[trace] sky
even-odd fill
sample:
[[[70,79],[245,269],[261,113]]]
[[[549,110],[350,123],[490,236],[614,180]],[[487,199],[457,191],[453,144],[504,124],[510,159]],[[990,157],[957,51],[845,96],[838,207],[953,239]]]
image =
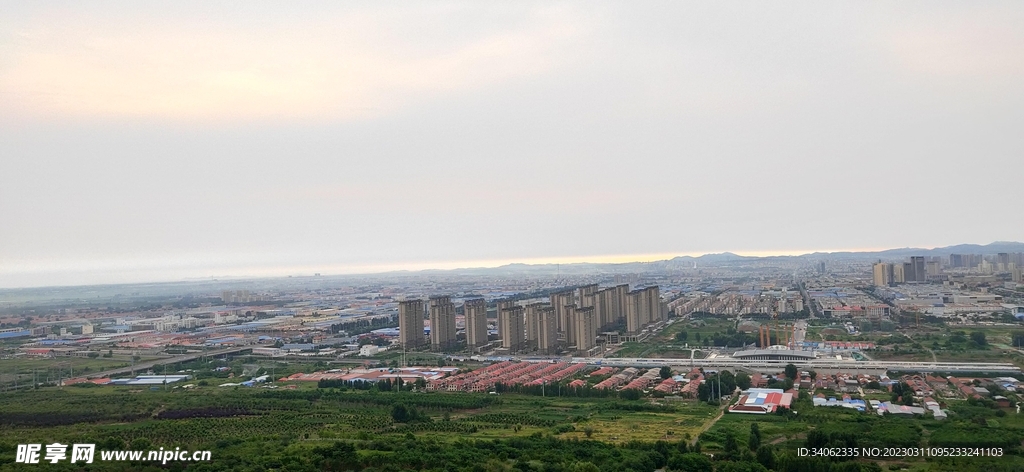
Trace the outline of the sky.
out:
[[[1024,219],[1019,216],[1024,157],[1024,2],[171,2],[0,2],[0,232],[0,287],[136,282],[219,276],[261,276],[495,265],[510,262],[594,262],[643,260],[728,251],[744,254],[794,254],[817,251],[925,247],[1024,239]]]

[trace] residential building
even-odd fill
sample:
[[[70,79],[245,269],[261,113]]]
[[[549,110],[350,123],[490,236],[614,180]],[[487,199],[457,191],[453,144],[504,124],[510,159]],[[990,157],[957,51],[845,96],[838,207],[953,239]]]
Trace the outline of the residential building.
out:
[[[435,351],[444,351],[452,349],[456,342],[456,333],[455,310],[454,304],[450,300],[450,296],[434,296],[429,299],[430,337],[431,349]]]
[[[873,265],[873,286],[888,286],[894,284],[893,264],[880,262]]]
[[[597,334],[597,322],[595,309],[592,307],[585,307],[574,310],[574,318],[575,324],[574,331],[576,335],[576,350],[583,355],[587,355],[588,351],[595,347]]]
[[[560,332],[565,332],[568,324],[566,309],[564,307],[574,305],[574,291],[563,291],[549,294],[549,300],[555,311],[557,322],[557,330]]]
[[[422,300],[418,299],[399,301],[399,340],[402,346],[407,349],[417,348],[425,344],[424,329],[424,305]]]
[[[552,354],[556,352],[558,343],[557,330],[557,318],[553,307],[547,306],[538,310],[540,318],[538,328],[537,349],[543,353]]]
[[[510,353],[516,353],[523,349],[525,344],[524,315],[524,309],[520,306],[514,306],[507,308],[502,308],[498,315],[499,333],[502,339],[502,347],[509,350]]]
[[[476,299],[466,300],[463,306],[467,346],[472,353],[478,348],[486,344],[488,340],[487,321],[487,304],[485,299]]]

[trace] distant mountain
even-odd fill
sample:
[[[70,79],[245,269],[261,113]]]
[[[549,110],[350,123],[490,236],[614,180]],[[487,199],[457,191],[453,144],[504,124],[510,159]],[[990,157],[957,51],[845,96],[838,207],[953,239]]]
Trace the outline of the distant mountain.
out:
[[[671,259],[670,262],[686,262],[690,261],[709,262],[728,262],[749,259],[756,259],[756,257],[744,256],[739,255],[729,252],[722,253],[705,254],[697,257],[687,256],[681,256]]]
[[[455,272],[466,274],[514,274],[549,273],[557,270],[564,274],[579,274],[600,271],[624,273],[646,271],[679,267],[695,263],[699,265],[736,263],[754,260],[786,259],[811,261],[824,259],[867,260],[873,259],[894,260],[917,256],[947,256],[951,254],[976,254],[989,255],[1005,252],[1009,253],[1024,252],[1024,242],[994,242],[986,245],[965,244],[936,248],[901,248],[878,251],[852,252],[819,252],[793,256],[770,256],[764,257],[744,256],[729,252],[705,254],[700,256],[680,256],[667,260],[647,262],[609,263],[537,264],[514,263],[492,268],[476,268],[456,269]]]
[[[814,256],[820,258],[845,259],[864,259],[868,258],[887,259],[896,259],[914,256],[943,257],[953,254],[973,254],[990,255],[1000,253],[1009,253],[1024,252],[1024,243],[1018,242],[994,242],[986,245],[964,244],[930,249],[922,248],[902,248],[871,252],[850,252],[814,253],[798,257]]]

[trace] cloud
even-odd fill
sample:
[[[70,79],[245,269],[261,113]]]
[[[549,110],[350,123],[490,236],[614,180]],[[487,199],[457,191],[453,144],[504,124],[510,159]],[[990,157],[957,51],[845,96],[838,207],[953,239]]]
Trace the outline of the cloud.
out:
[[[204,121],[304,118],[360,119],[386,115],[423,100],[454,92],[462,93],[508,81],[536,76],[558,67],[555,51],[585,37],[587,27],[563,12],[542,8],[522,12],[522,20],[476,33],[447,31],[443,23],[432,30],[416,23],[432,19],[420,17],[415,9],[335,12],[299,23],[284,20],[263,28],[243,27],[228,22],[188,25],[142,15],[130,21],[83,14],[49,13],[9,34],[3,57],[9,65],[0,70],[0,106],[22,116],[89,118],[146,118]]]
[[[985,82],[1011,80],[1019,81],[1024,75],[1024,60],[1021,56],[1019,47],[1024,45],[1024,31],[1019,27],[1024,18],[1018,8],[1002,8],[991,6],[962,11],[940,11],[911,16],[889,30],[882,40],[901,66],[910,72],[937,77],[964,78]]]

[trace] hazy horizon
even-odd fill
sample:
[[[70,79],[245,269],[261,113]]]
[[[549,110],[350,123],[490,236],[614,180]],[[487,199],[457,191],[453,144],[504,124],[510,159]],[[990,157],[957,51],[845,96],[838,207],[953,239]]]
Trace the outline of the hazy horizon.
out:
[[[933,247],[902,246],[890,248],[825,249],[784,252],[728,250],[699,253],[676,253],[579,256],[560,258],[545,258],[465,261],[426,261],[373,266],[342,266],[326,264],[314,265],[284,265],[273,267],[235,267],[235,273],[228,268],[218,274],[195,267],[167,265],[163,266],[97,269],[91,268],[81,271],[65,271],[60,273],[42,270],[38,275],[24,272],[18,273],[13,278],[0,272],[0,289],[37,288],[55,286],[75,286],[178,282],[218,279],[272,278],[279,277],[320,275],[325,276],[370,275],[398,272],[416,272],[420,271],[495,268],[511,264],[619,264],[662,261],[678,257],[698,257],[706,255],[728,253],[748,257],[772,257],[805,256],[817,253],[876,252],[897,249],[937,249]],[[12,279],[19,282],[61,280],[65,282],[52,282],[28,283],[24,285],[7,285]],[[1005,241],[995,241],[984,245]]]
[[[954,3],[760,4],[537,2],[486,5],[474,2],[254,4],[244,8],[207,2],[70,4],[58,2],[7,3],[0,26],[0,253],[0,287],[168,280],[240,273],[331,272],[333,268],[415,267],[508,261],[569,260],[711,253],[794,253],[836,248],[940,247],[964,242],[1021,239],[1024,222],[1011,212],[1024,170],[1024,60],[1024,3]]]

